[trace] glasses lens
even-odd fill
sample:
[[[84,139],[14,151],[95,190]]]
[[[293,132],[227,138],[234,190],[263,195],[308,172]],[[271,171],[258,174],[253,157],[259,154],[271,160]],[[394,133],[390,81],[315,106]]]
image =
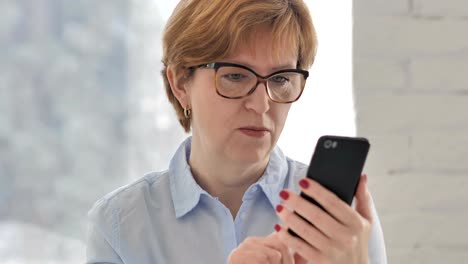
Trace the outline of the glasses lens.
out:
[[[285,72],[271,76],[268,80],[268,91],[270,96],[272,100],[280,102],[290,102],[296,100],[300,95],[302,91],[305,81],[304,77],[301,73],[293,72]]]
[[[248,93],[251,88],[255,86],[257,79],[255,75],[251,72],[242,68],[236,67],[226,66],[228,67],[220,67],[217,72],[217,88],[219,93],[224,96],[232,98],[244,96]]]

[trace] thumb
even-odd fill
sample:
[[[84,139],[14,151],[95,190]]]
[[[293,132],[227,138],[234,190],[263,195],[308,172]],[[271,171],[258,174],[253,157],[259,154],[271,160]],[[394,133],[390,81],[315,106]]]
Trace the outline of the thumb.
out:
[[[370,204],[371,202],[370,196],[369,192],[367,188],[367,180],[368,178],[366,174],[363,174],[360,179],[360,180],[356,193],[356,210],[360,215],[366,219],[371,223],[372,221],[372,213]]]

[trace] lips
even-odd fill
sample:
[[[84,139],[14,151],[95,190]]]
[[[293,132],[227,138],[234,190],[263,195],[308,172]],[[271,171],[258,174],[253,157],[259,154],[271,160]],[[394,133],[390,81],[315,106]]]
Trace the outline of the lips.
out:
[[[270,130],[268,128],[259,126],[245,126],[247,127],[242,127],[239,129],[244,130],[260,131],[270,132]]]
[[[265,137],[268,133],[269,135],[270,131],[268,128],[260,126],[245,126],[247,127],[242,127],[238,129],[244,134],[250,137],[255,138],[260,138]]]

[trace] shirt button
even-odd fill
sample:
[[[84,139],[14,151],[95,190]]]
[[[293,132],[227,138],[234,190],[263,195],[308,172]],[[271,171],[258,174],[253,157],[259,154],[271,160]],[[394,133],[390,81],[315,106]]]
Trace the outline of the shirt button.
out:
[[[257,192],[258,191],[258,187],[256,186],[255,185],[252,189],[253,192]]]

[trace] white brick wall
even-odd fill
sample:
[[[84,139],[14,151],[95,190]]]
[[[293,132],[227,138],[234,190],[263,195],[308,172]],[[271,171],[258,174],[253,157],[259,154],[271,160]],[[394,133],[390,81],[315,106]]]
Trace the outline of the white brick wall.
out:
[[[356,91],[357,116],[358,126],[361,133],[377,135],[399,134],[402,135],[417,135],[429,131],[436,131],[443,134],[444,132],[451,134],[461,130],[468,131],[468,95],[461,95],[440,91],[440,94],[429,94],[421,92],[420,94],[414,92],[408,93],[398,91],[391,93],[380,87],[375,87],[375,91],[369,92],[372,95],[363,95],[361,91]],[[355,83],[355,89],[359,90],[359,85]],[[381,79],[380,82],[385,82],[385,79]]]
[[[389,263],[467,263],[468,255],[468,40],[468,0],[401,0],[395,1],[373,0],[354,0],[354,84],[356,104],[358,134],[369,138],[372,145],[370,155],[365,169],[370,178],[370,186],[381,217],[387,244]]]
[[[435,92],[439,91],[440,92],[443,87],[443,92],[450,91],[468,93],[468,51],[466,56],[453,58],[436,58],[418,59],[412,60],[409,68],[409,72],[412,80],[410,88],[416,90],[434,91]],[[467,33],[467,39],[468,37],[468,31]]]
[[[353,63],[355,68],[367,69],[355,71],[354,78],[354,82],[359,84],[360,92],[367,94],[375,92],[379,92],[377,88],[395,90],[400,90],[407,86],[407,72],[406,68],[407,62],[389,59],[377,59],[367,58],[363,59],[355,58]],[[385,79],[385,83],[381,82]]]
[[[425,16],[442,17],[449,17],[454,18],[452,17],[468,18],[468,14],[467,1],[465,0],[413,0],[412,9],[413,13],[419,15]]]
[[[355,54],[360,57],[365,57],[370,56],[393,59],[410,58],[428,58],[446,56],[456,53],[462,56],[468,56],[468,44],[467,40],[468,30],[468,20],[461,20],[422,18],[407,16],[362,16],[354,16],[354,36]]]
[[[359,15],[398,15],[407,14],[409,9],[409,4],[408,0],[395,0],[391,1],[385,0],[361,0],[357,1],[354,1],[353,7],[354,11],[354,14]]]

